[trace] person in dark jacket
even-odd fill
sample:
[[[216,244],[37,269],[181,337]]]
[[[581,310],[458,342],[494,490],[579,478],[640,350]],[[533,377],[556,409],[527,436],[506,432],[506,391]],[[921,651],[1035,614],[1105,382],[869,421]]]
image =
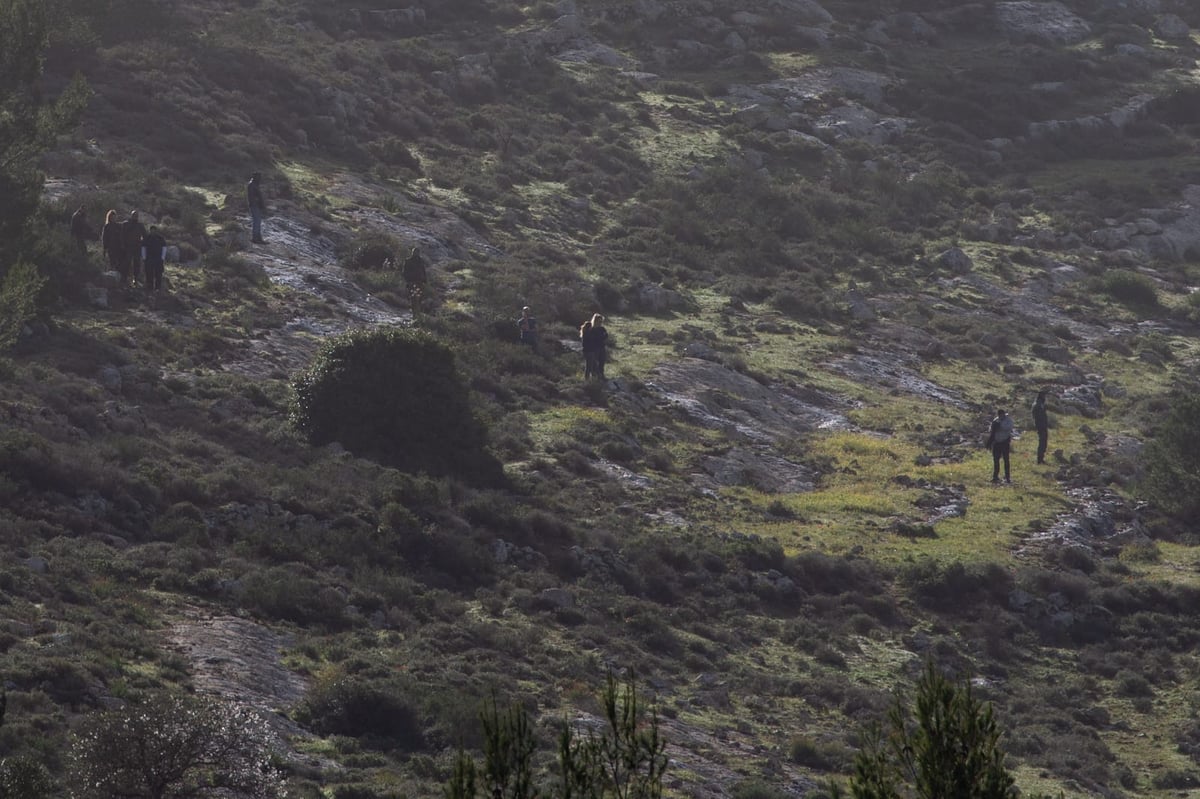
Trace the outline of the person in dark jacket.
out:
[[[418,248],[414,246],[404,262],[401,270],[409,295],[411,308],[415,312],[423,311],[427,298],[428,275],[424,260]]]
[[[127,267],[123,252],[121,237],[121,223],[117,221],[117,211],[109,210],[106,215],[104,224],[101,231],[101,242],[103,251],[107,259],[110,269],[121,274],[121,283],[125,283],[127,279],[126,271]]]
[[[580,329],[580,335],[585,362],[585,378],[596,377],[604,380],[604,368],[606,357],[607,330],[603,327],[604,317],[597,313],[589,320],[584,322]]]
[[[142,249],[141,253],[145,270],[145,288],[148,293],[161,290],[166,254],[166,242],[159,232],[157,227],[152,225],[142,240]]]
[[[126,271],[122,273],[128,276],[128,279],[135,283],[141,278],[141,256],[142,240],[146,233],[145,227],[138,219],[138,210],[133,210],[126,221],[121,224],[121,243],[123,255],[126,260]]]
[[[538,349],[538,321],[531,313],[531,308],[524,305],[521,315],[517,321],[520,342],[528,345],[536,352]]]
[[[996,416],[991,422],[987,444],[992,450],[994,464],[992,482],[995,483],[999,482],[999,470],[1002,459],[1004,467],[1004,479],[1006,483],[1010,483],[1010,460],[1011,444],[1014,426],[1012,418],[1002,408],[996,410]]]
[[[261,172],[254,171],[247,185],[247,199],[252,227],[252,243],[265,243],[262,237],[262,222],[266,212],[266,206],[261,186]]]
[[[70,221],[70,234],[80,254],[87,256],[87,242],[96,239],[95,232],[87,221],[85,206],[81,204],[72,215]]]
[[[1043,390],[1038,392],[1036,400],[1031,409],[1034,424],[1038,437],[1038,444],[1036,462],[1040,464],[1045,464],[1045,456],[1048,446],[1048,416],[1045,403],[1047,392]]]

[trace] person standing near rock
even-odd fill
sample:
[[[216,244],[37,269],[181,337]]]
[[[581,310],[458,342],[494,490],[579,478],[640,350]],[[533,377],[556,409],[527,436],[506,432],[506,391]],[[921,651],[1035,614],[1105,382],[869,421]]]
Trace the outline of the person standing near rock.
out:
[[[1037,464],[1044,464],[1048,443],[1048,416],[1045,403],[1047,391],[1043,390],[1038,392],[1036,400],[1031,409],[1034,424],[1038,437],[1038,444],[1036,460]]]
[[[109,210],[105,216],[105,221],[101,231],[101,242],[103,251],[107,259],[110,270],[120,273],[122,285],[126,282],[127,278],[126,272],[127,268],[122,247],[121,223],[117,221],[117,210]]]
[[[604,317],[597,313],[589,320],[584,322],[580,329],[580,334],[585,362],[585,378],[596,377],[604,380],[604,367],[606,354],[607,332],[603,325]]]
[[[260,244],[265,243],[262,237],[262,222],[266,212],[266,206],[261,186],[261,172],[254,171],[247,185],[247,200],[251,219],[252,233],[252,242]]]
[[[1011,483],[1010,472],[1010,457],[1013,428],[1013,421],[1003,408],[998,408],[990,426],[987,446],[991,448],[994,461],[992,483],[999,483],[999,471],[1001,460],[1003,460],[1004,470],[1004,479],[1006,483]]]
[[[538,321],[531,313],[531,308],[524,305],[521,315],[517,321],[520,342],[529,345],[536,353],[538,350]]]
[[[122,274],[124,284],[126,278],[135,283],[141,278],[141,256],[142,240],[146,233],[146,228],[139,220],[139,214],[138,210],[133,210],[126,221],[121,224],[121,245],[126,267]]]
[[[87,242],[95,238],[95,233],[87,220],[85,206],[81,204],[72,215],[70,221],[70,234],[80,254],[87,256]]]
[[[142,255],[145,271],[145,286],[147,293],[161,291],[166,253],[166,241],[160,234],[157,227],[152,225],[142,241]]]
[[[409,295],[411,308],[414,313],[422,311],[426,303],[428,278],[427,269],[423,258],[418,248],[413,246],[409,255],[403,263],[401,271]]]

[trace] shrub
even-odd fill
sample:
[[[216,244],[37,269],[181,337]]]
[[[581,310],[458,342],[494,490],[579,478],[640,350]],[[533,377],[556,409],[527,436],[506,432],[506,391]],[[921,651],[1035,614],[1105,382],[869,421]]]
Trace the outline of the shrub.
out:
[[[1160,427],[1155,431],[1143,450],[1141,457],[1143,472],[1140,488],[1144,495],[1164,511],[1187,523],[1200,519],[1200,398],[1190,393],[1179,393],[1173,398],[1171,411]]]
[[[395,268],[397,264],[397,255],[401,249],[398,241],[389,235],[380,233],[368,233],[352,241],[341,254],[341,265],[346,269],[376,271]]]
[[[877,724],[868,731],[864,748],[857,756],[849,790],[853,796],[892,799],[913,795],[962,799],[1010,799],[1014,794],[1014,778],[1004,765],[1005,754],[999,747],[1001,732],[989,705],[984,705],[973,696],[969,682],[953,682],[940,674],[930,660],[918,682],[916,696],[910,709],[898,698],[888,715],[887,733]],[[841,788],[834,788],[834,797],[842,796]]]
[[[1134,272],[1119,269],[1106,272],[1101,279],[1101,289],[1115,300],[1132,308],[1155,308],[1159,305],[1157,290],[1152,280],[1147,276]]]
[[[317,624],[335,628],[344,624],[345,601],[339,592],[323,588],[316,580],[296,574],[293,570],[282,567],[274,567],[266,570],[255,570],[244,578],[241,601],[244,607],[272,618],[304,624]]]
[[[138,699],[129,705],[86,718],[74,736],[70,771],[76,799],[106,799],[113,796],[164,797],[169,796],[251,798],[282,795],[282,782],[271,762],[271,732],[263,719],[250,709],[216,701],[168,694],[153,694]]]
[[[788,745],[788,758],[793,763],[804,767],[822,771],[831,771],[841,769],[848,759],[845,746],[829,742],[821,741],[805,735],[799,735],[792,738]]]
[[[361,677],[338,677],[333,679],[318,681],[309,692],[297,715],[298,720],[322,735],[336,735],[381,740],[407,751],[416,751],[423,745],[424,739],[416,713],[404,696],[406,692],[403,686],[390,682],[373,682]]]
[[[0,353],[11,348],[17,341],[26,322],[35,315],[38,296],[46,281],[38,272],[37,267],[25,262],[19,262],[10,268],[0,284]]]
[[[539,793],[533,760],[539,745],[527,709],[518,704],[501,711],[494,698],[480,713],[484,736],[482,765],[464,751],[459,752],[443,796],[453,799],[500,796],[512,799],[530,799],[543,795],[605,799],[657,799],[662,796],[662,781],[669,761],[664,752],[666,743],[659,734],[658,714],[652,711],[647,719],[632,677],[620,684],[610,671],[599,699],[605,720],[598,730],[580,736],[570,723],[564,723],[558,742],[558,765],[554,789]]]
[[[733,799],[787,799],[789,794],[758,779],[752,779],[739,782],[733,788],[731,795]]]
[[[425,333],[400,329],[357,330],[332,340],[321,349],[310,368],[294,379],[293,423],[316,445],[338,442],[355,453],[407,471],[452,474],[482,482],[499,481],[500,465],[485,451],[486,429],[473,414],[466,387],[456,371],[452,352]]]
[[[41,763],[28,757],[20,756],[0,759],[0,799],[43,799],[50,796],[53,787],[47,770]],[[0,725],[2,725],[7,704],[7,694],[0,690]]]

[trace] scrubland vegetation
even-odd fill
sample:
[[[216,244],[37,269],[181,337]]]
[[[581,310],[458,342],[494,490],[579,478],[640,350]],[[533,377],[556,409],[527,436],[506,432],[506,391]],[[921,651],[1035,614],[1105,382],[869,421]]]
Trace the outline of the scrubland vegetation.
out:
[[[1185,192],[1198,182],[1193,40],[1166,40],[1120,4],[1064,3],[1091,24],[1073,45],[1003,32],[996,6],[828,0],[832,22],[791,18],[792,3],[703,4],[597,3],[430,2],[399,10],[378,2],[0,0],[0,368],[0,668],[8,701],[0,730],[0,796],[172,795],[117,770],[110,725],[140,725],[148,745],[198,747],[168,785],[318,799],[472,796],[487,780],[572,797],[618,740],[647,757],[643,796],[750,797],[884,795],[913,752],[872,734],[913,732],[896,689],[942,698],[987,754],[989,795],[1167,797],[1200,785],[1196,516],[1196,253]],[[107,288],[97,252],[77,254],[66,221],[82,203],[96,225],[105,209],[142,210],[180,251],[161,298]],[[982,438],[996,406],[1009,407],[1022,429],[1038,388],[1052,390],[1049,465],[1034,465],[1030,430],[1016,443],[1013,488],[992,488]],[[577,325],[597,310],[610,316],[609,383],[582,381]],[[413,323],[396,261],[412,245],[428,254],[435,305]],[[272,210],[265,249],[248,245],[242,186],[260,168]],[[1030,127],[1100,116],[1149,97],[1124,128]],[[865,108],[895,127],[855,134],[826,117]],[[542,323],[540,350],[516,344],[514,318],[528,304]],[[612,720],[637,699],[656,719],[622,727]],[[246,755],[222,773],[205,758],[222,745]],[[1160,11],[1200,28],[1195,8],[1163,1]]]

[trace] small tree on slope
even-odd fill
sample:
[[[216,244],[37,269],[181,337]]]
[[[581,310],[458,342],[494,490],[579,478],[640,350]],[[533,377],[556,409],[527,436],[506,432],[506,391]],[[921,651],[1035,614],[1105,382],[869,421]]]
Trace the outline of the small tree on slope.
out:
[[[1001,734],[990,707],[974,697],[968,682],[954,683],[944,677],[929,661],[918,683],[914,705],[911,710],[898,698],[889,712],[886,732],[877,724],[868,731],[866,744],[856,758],[854,775],[849,784],[850,795],[855,799],[1014,799],[1019,795],[1013,777],[1004,764],[1005,756],[999,745]],[[834,785],[833,796],[838,799],[844,795],[839,787]]]

